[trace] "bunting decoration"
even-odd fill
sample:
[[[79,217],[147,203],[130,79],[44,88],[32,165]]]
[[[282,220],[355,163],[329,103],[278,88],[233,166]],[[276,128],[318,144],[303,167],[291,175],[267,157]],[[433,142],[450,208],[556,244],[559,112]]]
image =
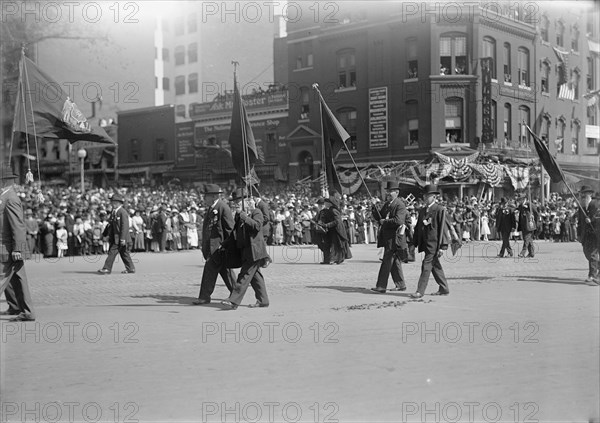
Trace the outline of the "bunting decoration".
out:
[[[530,181],[529,167],[516,167],[503,166],[506,172],[510,178],[513,186],[516,190],[520,190],[525,189],[528,185]]]
[[[346,194],[350,195],[355,193],[359,189],[362,184],[361,173],[364,179],[366,172],[364,171],[359,172],[355,170],[349,169],[338,174],[341,183],[342,189],[342,194]]]
[[[455,159],[436,152],[436,156],[439,158],[442,163],[451,165],[452,167],[448,175],[456,181],[461,181],[469,178],[472,173],[472,169],[470,165],[479,156],[478,152],[470,155],[461,159]]]
[[[471,164],[471,167],[482,177],[482,181],[489,184],[494,187],[500,186],[503,182],[505,175],[502,166],[498,165],[494,163],[486,163],[484,164]]]

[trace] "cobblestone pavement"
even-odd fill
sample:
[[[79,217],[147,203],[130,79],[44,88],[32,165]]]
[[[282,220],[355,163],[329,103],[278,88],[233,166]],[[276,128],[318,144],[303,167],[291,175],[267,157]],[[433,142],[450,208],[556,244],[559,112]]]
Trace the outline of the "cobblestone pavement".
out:
[[[420,269],[420,260],[403,266],[408,292],[376,294],[367,290],[374,285],[379,265],[377,250],[372,244],[352,247],[354,258],[341,265],[323,266],[315,249],[309,246],[270,248],[274,263],[264,271],[271,303],[270,308],[225,311],[219,303],[227,294],[220,278],[211,305],[202,308],[189,305],[198,293],[203,261],[200,251],[158,254],[135,254],[137,274],[121,274],[124,265],[117,261],[110,276],[96,275],[105,257],[28,261],[26,265],[38,318],[37,322],[17,323],[1,320],[0,369],[2,373],[2,421],[275,421],[279,422],[374,421],[587,421],[598,419],[600,359],[599,287],[584,284],[587,265],[578,243],[557,244],[539,241],[535,259],[497,258],[499,242],[465,244],[456,257],[446,256],[442,262],[451,287],[451,296],[411,300]],[[250,288],[242,305],[255,302]],[[432,277],[428,292],[438,289]]]

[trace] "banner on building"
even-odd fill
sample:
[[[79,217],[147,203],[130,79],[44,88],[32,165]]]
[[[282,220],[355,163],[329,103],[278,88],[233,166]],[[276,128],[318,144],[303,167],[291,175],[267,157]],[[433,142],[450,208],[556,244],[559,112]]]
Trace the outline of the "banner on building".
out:
[[[388,148],[388,98],[387,87],[369,88],[369,148],[371,149]]]
[[[196,151],[194,145],[194,122],[186,122],[176,125],[176,136],[175,134],[177,152],[176,161],[177,166],[195,166],[195,161]]]
[[[492,120],[492,95],[491,74],[494,64],[493,58],[489,57],[481,58],[482,80],[482,136],[481,143],[488,144],[492,143],[494,138]]]

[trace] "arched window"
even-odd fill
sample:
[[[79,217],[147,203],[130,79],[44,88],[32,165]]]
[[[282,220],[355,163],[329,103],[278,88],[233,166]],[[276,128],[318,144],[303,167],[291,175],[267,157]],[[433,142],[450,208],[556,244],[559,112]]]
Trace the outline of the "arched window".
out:
[[[550,41],[549,40],[548,32],[549,26],[549,20],[546,14],[543,14],[541,18],[540,27],[540,35],[542,40],[546,42]]]
[[[504,108],[504,119],[503,123],[504,141],[507,145],[512,139],[512,108],[510,103],[505,103]]]
[[[445,138],[447,143],[464,143],[463,122],[463,99],[458,97],[451,97],[445,100]]]
[[[519,106],[519,124],[520,130],[519,143],[521,148],[526,148],[529,144],[529,139],[530,135],[525,126],[531,127],[530,122],[530,109],[526,106]]]
[[[571,36],[571,49],[576,52],[579,51],[579,40],[580,32],[577,24],[572,25]]]
[[[523,47],[519,47],[518,52],[518,82],[520,86],[525,86],[529,87],[529,77],[530,73],[529,68],[530,70],[529,63],[529,50]]]
[[[548,115],[544,115],[542,120],[541,137],[542,140],[549,149],[550,129],[551,123],[550,118]]]
[[[550,65],[548,61],[544,60],[542,63],[541,78],[541,92],[544,93],[549,93],[549,81],[550,69]]]
[[[511,45],[508,43],[504,43],[503,54],[503,58],[504,62],[503,66],[504,76],[504,81],[510,83],[512,82],[511,58]]]
[[[175,51],[175,65],[181,65],[185,64],[185,47],[180,45],[181,46],[176,46]]]
[[[492,37],[486,36],[483,40],[484,44],[483,45],[483,57],[491,57],[493,60],[493,64],[491,70],[491,76],[493,79],[497,79],[497,74],[496,70],[497,66],[496,55],[496,41]]]
[[[579,99],[579,88],[581,76],[578,68],[573,70],[571,82],[572,83],[572,87],[574,94],[573,93],[574,97],[575,100]]]
[[[413,100],[412,100],[406,102],[406,120],[408,131],[407,147],[415,148],[419,146],[419,125],[418,102]]]
[[[337,53],[338,86],[340,88],[347,88],[356,86],[356,66],[355,49],[346,49]]]
[[[357,150],[357,112],[355,108],[343,108],[338,110],[336,114],[338,119],[341,124],[346,130],[350,136],[350,139],[346,143],[349,150],[353,152]]]
[[[559,118],[557,122],[557,137],[555,141],[557,153],[564,153],[564,142],[566,123],[564,119],[563,118]]]
[[[467,37],[463,34],[443,34],[440,38],[440,75],[448,75],[452,74],[463,75],[467,74]]]
[[[577,119],[572,122],[572,131],[571,150],[571,154],[573,155],[577,155],[579,150],[579,143],[580,123]]]
[[[565,28],[564,24],[562,20],[558,20],[556,24],[556,42],[557,46],[562,47],[563,47],[564,41],[564,34]]]

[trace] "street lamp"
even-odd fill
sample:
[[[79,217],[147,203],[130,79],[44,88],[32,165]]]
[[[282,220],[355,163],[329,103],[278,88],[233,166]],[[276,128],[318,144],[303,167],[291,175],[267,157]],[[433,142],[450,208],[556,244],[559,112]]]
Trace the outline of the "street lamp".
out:
[[[84,182],[84,160],[87,155],[87,151],[85,149],[81,148],[80,148],[77,153],[81,163],[80,168],[81,188],[82,195],[85,191]]]

